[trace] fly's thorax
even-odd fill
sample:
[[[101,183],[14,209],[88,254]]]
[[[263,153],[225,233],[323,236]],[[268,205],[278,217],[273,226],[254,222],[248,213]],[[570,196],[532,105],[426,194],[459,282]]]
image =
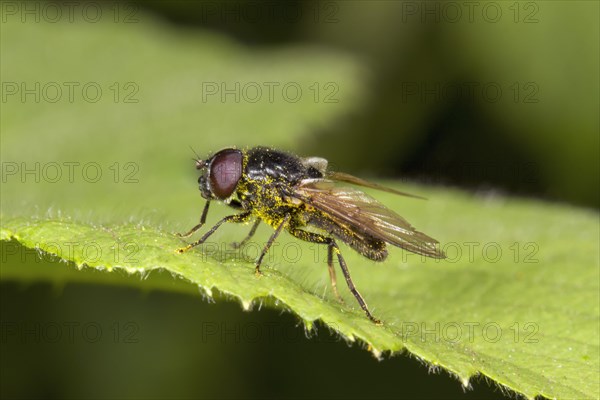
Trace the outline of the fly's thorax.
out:
[[[247,203],[256,208],[268,207],[269,208],[275,208],[284,205],[284,185],[271,179],[266,179],[256,180],[250,179],[246,176],[240,180],[236,189],[236,194],[242,203]]]
[[[278,181],[271,179],[252,180],[245,176],[239,183],[236,192],[238,198],[242,204],[244,209],[248,210],[268,224],[274,227],[278,226],[286,215],[291,214],[296,214],[299,210],[299,204],[293,203],[285,193],[289,193],[290,187],[284,182]]]
[[[261,147],[256,147],[248,150],[245,165],[245,174],[251,179],[257,180],[270,179],[281,182],[286,182],[290,184],[296,184],[302,180],[311,177],[308,170],[312,171],[311,167],[303,163],[303,159],[293,154],[273,149]]]

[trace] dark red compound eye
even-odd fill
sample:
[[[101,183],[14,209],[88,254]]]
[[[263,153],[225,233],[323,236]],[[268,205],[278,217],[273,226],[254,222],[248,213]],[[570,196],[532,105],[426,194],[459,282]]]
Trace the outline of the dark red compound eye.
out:
[[[231,196],[238,182],[242,176],[242,159],[243,159],[241,151],[233,149],[226,149],[215,154],[210,164],[210,183],[212,192],[218,199],[224,199]]]

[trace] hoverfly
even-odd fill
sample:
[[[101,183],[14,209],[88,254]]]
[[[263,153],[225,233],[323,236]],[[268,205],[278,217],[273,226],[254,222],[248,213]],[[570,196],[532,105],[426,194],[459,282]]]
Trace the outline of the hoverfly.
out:
[[[337,241],[343,242],[370,260],[383,261],[387,256],[386,242],[414,253],[434,258],[445,258],[436,240],[416,230],[402,217],[362,191],[351,187],[337,185],[342,182],[412,197],[418,197],[389,188],[343,173],[328,171],[326,159],[315,157],[301,158],[289,153],[265,147],[256,147],[246,150],[225,148],[205,160],[196,159],[196,169],[203,171],[198,181],[201,194],[206,201],[199,223],[188,232],[178,236],[189,237],[204,225],[211,201],[220,201],[241,212],[223,218],[198,240],[176,251],[182,253],[204,242],[225,222],[241,223],[255,220],[250,232],[243,241],[233,245],[239,248],[254,235],[261,220],[275,229],[255,263],[255,272],[259,277],[261,262],[280,233],[285,230],[293,236],[304,241],[326,245],[328,249],[327,263],[333,292],[340,302],[333,260],[335,255],[350,290],[369,319],[375,323],[381,324],[371,313],[359,291],[355,287]],[[308,227],[316,228],[323,233],[309,232]]]

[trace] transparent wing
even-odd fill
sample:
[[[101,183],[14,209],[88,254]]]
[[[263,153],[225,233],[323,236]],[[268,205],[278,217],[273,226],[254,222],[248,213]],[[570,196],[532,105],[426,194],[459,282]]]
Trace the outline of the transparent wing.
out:
[[[337,187],[333,181],[325,180],[306,180],[296,187],[294,196],[311,206],[321,211],[338,223],[351,229],[360,231],[386,242],[418,254],[435,258],[445,258],[444,253],[440,250],[436,240],[416,230],[402,217],[375,199],[360,190],[348,187]]]
[[[357,185],[387,192],[408,197],[422,199],[426,200],[426,198],[408,193],[396,190],[388,187],[364,180],[349,174],[340,172],[328,172],[326,175],[327,178],[337,181],[345,182]]]

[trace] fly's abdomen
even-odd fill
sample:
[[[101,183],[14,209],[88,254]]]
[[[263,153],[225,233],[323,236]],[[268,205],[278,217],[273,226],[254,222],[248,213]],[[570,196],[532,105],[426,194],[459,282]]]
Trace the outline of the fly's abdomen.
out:
[[[307,224],[317,227],[326,231],[352,248],[368,259],[375,261],[381,261],[385,260],[388,254],[385,242],[363,232],[341,225],[330,219],[321,213],[314,212],[307,216]]]

